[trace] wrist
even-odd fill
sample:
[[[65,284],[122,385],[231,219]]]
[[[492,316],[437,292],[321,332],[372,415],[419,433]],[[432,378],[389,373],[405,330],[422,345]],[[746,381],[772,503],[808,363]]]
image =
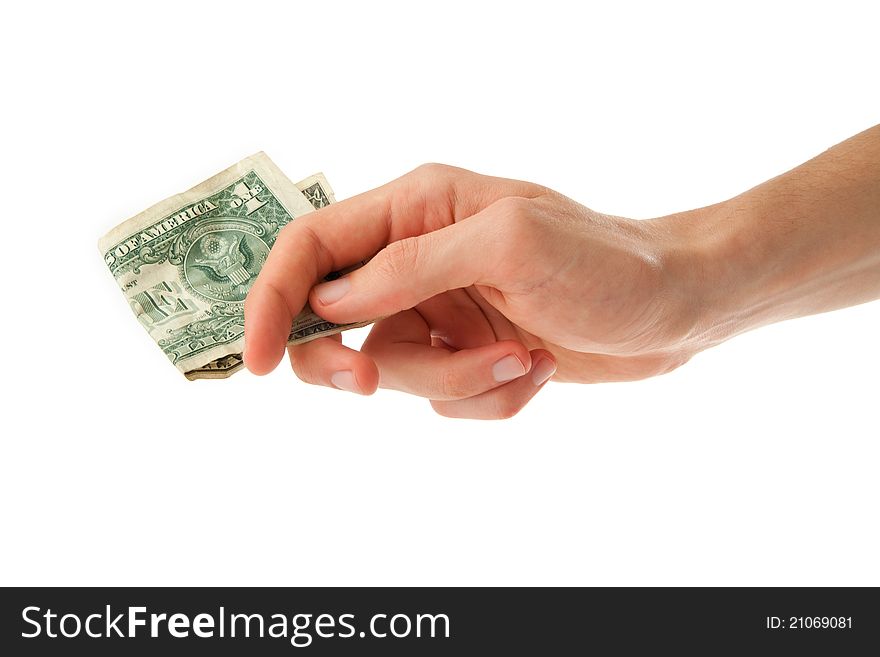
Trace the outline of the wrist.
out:
[[[756,220],[754,209],[734,200],[658,219],[668,240],[665,259],[672,283],[679,291],[683,315],[688,319],[680,341],[689,352],[696,353],[761,324],[766,282],[761,279],[767,269],[760,263],[764,256],[755,237],[754,227]]]
[[[678,288],[686,303],[682,304],[690,313],[689,328],[682,340],[698,351],[750,329],[771,323],[874,300],[880,297],[880,224],[876,210],[880,201],[879,141],[873,128],[795,169],[720,204],[655,220],[663,239],[672,288]]]

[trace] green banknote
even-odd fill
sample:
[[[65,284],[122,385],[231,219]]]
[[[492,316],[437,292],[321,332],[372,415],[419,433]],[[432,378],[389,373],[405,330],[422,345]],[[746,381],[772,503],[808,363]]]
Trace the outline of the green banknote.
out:
[[[322,173],[293,184],[264,153],[257,153],[191,189],[159,203],[113,229],[98,241],[99,250],[135,316],[170,361],[189,379],[225,378],[243,367],[244,301],[282,227],[295,219],[335,201],[332,189]],[[369,323],[338,325],[319,318],[307,306],[294,320],[288,344],[297,344]]]

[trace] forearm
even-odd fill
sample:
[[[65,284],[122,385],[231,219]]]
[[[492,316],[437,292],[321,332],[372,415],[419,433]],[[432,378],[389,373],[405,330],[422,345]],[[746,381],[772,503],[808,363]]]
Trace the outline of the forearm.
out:
[[[761,325],[853,305],[880,298],[880,125],[845,141],[799,167],[724,203],[671,219],[676,233],[682,234],[690,254],[686,274],[696,281],[694,287],[698,310],[691,338],[707,346]]]

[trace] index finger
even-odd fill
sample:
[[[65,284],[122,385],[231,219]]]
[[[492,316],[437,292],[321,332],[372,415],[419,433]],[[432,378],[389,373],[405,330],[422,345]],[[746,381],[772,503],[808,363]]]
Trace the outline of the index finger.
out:
[[[281,359],[294,318],[304,306],[311,287],[329,272],[370,256],[387,241],[390,191],[386,186],[324,208],[290,223],[282,229],[245,301],[245,363],[249,370],[257,374],[265,374],[272,370]]]
[[[293,221],[282,229],[245,302],[245,364],[254,374],[264,374],[274,369],[282,357],[294,318],[304,308],[310,288],[327,274],[371,257],[390,241],[425,232],[424,213],[415,210],[426,205],[425,190],[415,189],[411,173],[383,186],[329,206]],[[442,182],[431,185],[432,204],[442,208],[440,201],[449,185]],[[439,214],[434,221],[441,225],[448,219]]]
[[[441,228],[478,211],[501,196],[520,193],[527,183],[479,176],[465,170],[429,164],[381,187],[329,206],[293,221],[282,229],[245,302],[245,364],[251,372],[262,375],[270,372],[282,359],[293,320],[306,303],[310,289],[326,275],[371,257],[389,243]],[[468,190],[456,189],[464,184]]]

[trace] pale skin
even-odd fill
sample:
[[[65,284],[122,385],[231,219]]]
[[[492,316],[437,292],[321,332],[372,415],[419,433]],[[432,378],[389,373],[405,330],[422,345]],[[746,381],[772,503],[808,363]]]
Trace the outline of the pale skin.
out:
[[[550,380],[583,383],[636,380],[669,372],[707,348],[762,325],[880,299],[880,125],[842,143],[789,172],[717,205],[648,220],[634,220],[595,212],[547,188],[532,183],[490,177],[443,165],[426,165],[386,185],[305,216],[283,229],[245,303],[245,364],[253,374],[267,374],[281,361],[292,320],[308,300],[315,312],[332,322],[347,323],[379,317],[360,351],[349,349],[337,335],[288,349],[293,371],[304,381],[368,395],[383,386],[428,398],[436,412],[449,417],[501,419],[516,414]],[[368,258],[369,263],[341,279],[316,285],[326,274]]]

